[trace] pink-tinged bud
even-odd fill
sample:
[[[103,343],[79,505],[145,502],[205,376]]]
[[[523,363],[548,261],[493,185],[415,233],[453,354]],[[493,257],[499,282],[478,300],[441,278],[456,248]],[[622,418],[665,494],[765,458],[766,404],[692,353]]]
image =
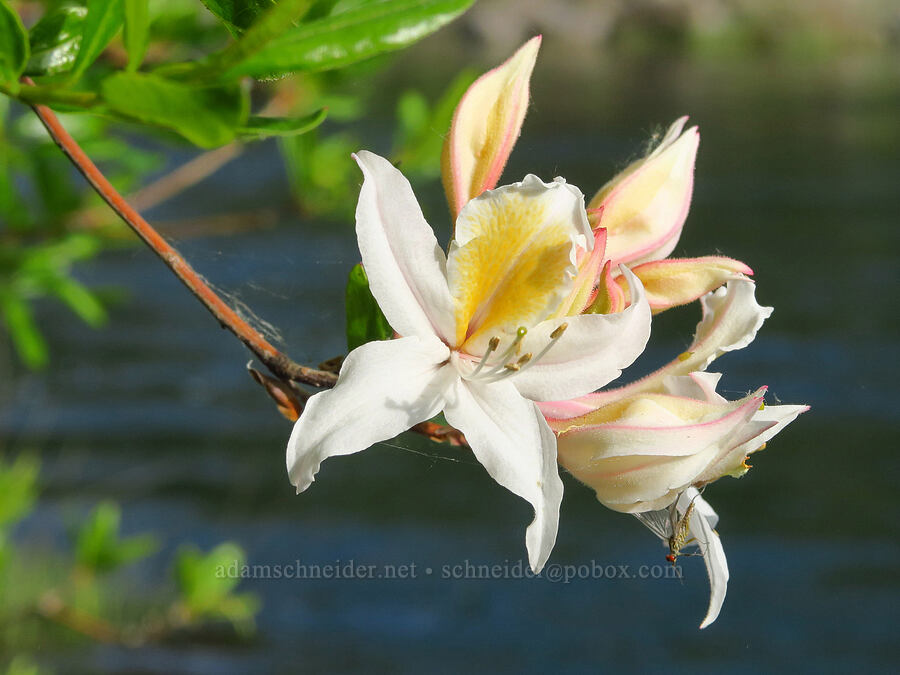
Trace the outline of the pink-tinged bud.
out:
[[[685,489],[710,483],[725,475],[740,475],[748,469],[744,460],[805,410],[806,406],[763,406],[765,387],[738,401],[728,401],[714,392],[719,375],[715,373],[693,373],[669,380],[659,393],[641,393],[607,404],[579,417],[565,420],[547,420],[558,435],[558,455],[560,463],[578,479],[592,488],[605,506],[621,512],[640,512],[665,508]]]
[[[752,269],[742,262],[722,256],[708,256],[688,259],[667,259],[645,263],[632,268],[633,273],[642,281],[653,313],[658,313],[676,306],[687,304],[714,290],[729,281],[753,274]],[[628,299],[628,286],[623,277],[615,279]]]
[[[466,203],[496,185],[521,129],[529,101],[529,85],[542,37],[536,36],[527,42],[506,62],[483,75],[470,86],[457,106],[443,150],[442,163],[443,183],[452,215],[454,219]]]
[[[588,206],[589,213],[599,208],[603,209],[603,225],[609,232],[607,255],[615,266],[621,263],[637,263],[661,259],[669,255],[677,243],[690,206],[693,186],[694,165],[699,142],[699,131],[693,127],[681,133],[688,117],[682,117],[673,124],[657,147],[645,157],[633,163],[598,191]]]

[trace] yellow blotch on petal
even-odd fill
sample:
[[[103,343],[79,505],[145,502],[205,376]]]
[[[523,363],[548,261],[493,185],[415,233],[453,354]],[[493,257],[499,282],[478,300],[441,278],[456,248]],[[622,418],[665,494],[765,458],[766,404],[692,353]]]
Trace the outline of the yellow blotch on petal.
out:
[[[452,245],[448,261],[448,276],[454,300],[457,329],[456,344],[469,354],[481,355],[494,335],[513,335],[520,326],[530,326],[547,317],[570,291],[574,270],[573,222],[565,217],[565,211],[554,207],[553,198],[502,187],[470,202],[461,214],[457,224],[457,234],[461,241]]]

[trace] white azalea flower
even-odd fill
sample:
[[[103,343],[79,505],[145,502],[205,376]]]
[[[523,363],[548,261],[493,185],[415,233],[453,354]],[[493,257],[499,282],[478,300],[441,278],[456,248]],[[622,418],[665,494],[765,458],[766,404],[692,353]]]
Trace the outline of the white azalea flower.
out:
[[[309,487],[324,458],[359,452],[443,411],[448,423],[463,432],[475,456],[497,482],[532,503],[536,515],[525,536],[531,569],[541,570],[555,542],[563,486],[558,474],[556,438],[534,401],[568,400],[591,392],[617,377],[642,351],[649,337],[651,313],[640,282],[626,269],[632,303],[625,311],[609,315],[591,314],[550,319],[573,288],[577,246],[590,251],[593,241],[581,191],[559,179],[547,185],[531,174],[521,182],[485,192],[461,208],[448,256],[441,250],[405,178],[386,160],[365,150],[354,157],[365,175],[357,210],[357,232],[360,254],[375,298],[400,339],[365,344],[347,355],[336,386],[311,398],[293,430],[286,453],[289,476],[299,493]]]
[[[599,501],[612,510],[633,514],[665,541],[672,535],[672,522],[682,519],[693,501],[688,539],[703,555],[710,581],[710,606],[701,628],[710,625],[718,616],[726,595],[728,571],[724,550],[714,527],[719,518],[696,490],[725,476],[742,476],[749,468],[745,460],[809,408],[804,405],[763,405],[765,386],[737,401],[728,401],[715,391],[721,374],[704,371],[717,357],[750,344],[772,309],[756,303],[754,282],[737,278],[702,298],[703,315],[690,348],[670,363],[632,384],[567,401],[540,404],[558,438],[559,461],[578,479],[593,489]]]

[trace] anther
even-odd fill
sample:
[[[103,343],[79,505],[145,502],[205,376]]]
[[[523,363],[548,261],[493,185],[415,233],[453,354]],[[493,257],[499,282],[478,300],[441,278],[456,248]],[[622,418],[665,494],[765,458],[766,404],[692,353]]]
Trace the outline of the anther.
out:
[[[491,353],[492,353],[499,347],[500,341],[499,337],[495,336],[490,339],[486,350],[472,374],[473,377],[478,374],[482,369]]]
[[[519,366],[525,365],[527,363],[532,359],[533,354],[530,351],[518,359],[517,364]]]
[[[504,368],[509,371],[515,372],[519,370],[521,366],[517,363],[508,363],[504,365]]]
[[[564,333],[568,326],[568,323],[563,323],[553,331],[550,335],[551,339],[555,340],[559,338]]]

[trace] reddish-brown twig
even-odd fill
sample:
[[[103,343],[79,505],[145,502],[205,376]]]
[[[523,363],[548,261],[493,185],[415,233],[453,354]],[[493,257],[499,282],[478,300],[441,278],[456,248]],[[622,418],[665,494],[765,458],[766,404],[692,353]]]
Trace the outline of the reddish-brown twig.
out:
[[[286,384],[299,383],[322,388],[333,387],[337,381],[337,373],[298,364],[272,345],[214,292],[178,252],[122,197],[68,133],[52,110],[44,105],[34,104],[32,108],[54,141],[99,195],[160,258],[219,322],[221,326],[234,334],[272,373]],[[414,426],[411,430],[439,442],[448,442],[454,445],[467,445],[464,436],[454,429],[430,422],[424,422]],[[299,399],[309,397],[300,392],[297,401],[295,414],[299,414],[303,404]],[[28,78],[22,78],[28,84],[32,84]]]
[[[82,174],[93,188],[128,225],[161,259],[218,321],[222,327],[229,330],[274,374],[280,378],[318,387],[332,387],[336,381],[336,374],[300,365],[295,362],[272,345],[214,292],[179,253],[122,197],[68,133],[52,110],[42,105],[32,105],[33,109],[54,141]]]

